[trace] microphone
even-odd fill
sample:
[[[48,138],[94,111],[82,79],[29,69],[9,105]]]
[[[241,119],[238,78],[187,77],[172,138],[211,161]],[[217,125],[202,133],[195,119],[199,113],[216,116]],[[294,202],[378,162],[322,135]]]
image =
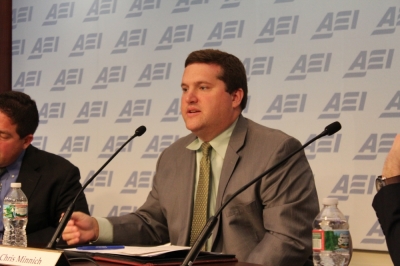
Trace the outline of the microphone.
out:
[[[48,249],[55,249],[57,244],[59,241],[62,233],[66,226],[66,225],[70,218],[74,209],[76,200],[77,200],[79,196],[84,190],[92,181],[108,164],[132,139],[138,136],[142,136],[146,131],[146,127],[142,125],[136,129],[134,135],[129,138],[99,169],[82,187],[74,199],[65,212],[57,228],[52,237],[52,238],[46,247]]]
[[[207,222],[197,239],[189,251],[184,260],[181,266],[191,266],[197,257],[202,247],[210,236],[218,220],[218,216],[222,213],[222,211],[227,205],[230,201],[249,187],[258,181],[263,177],[273,171],[284,163],[294,155],[300,151],[304,149],[313,142],[322,137],[329,135],[333,135],[341,129],[341,124],[337,121],[332,123],[325,127],[324,131],[315,137],[277,163],[258,176],[242,187],[229,197],[229,199],[216,211],[215,215],[210,217]]]

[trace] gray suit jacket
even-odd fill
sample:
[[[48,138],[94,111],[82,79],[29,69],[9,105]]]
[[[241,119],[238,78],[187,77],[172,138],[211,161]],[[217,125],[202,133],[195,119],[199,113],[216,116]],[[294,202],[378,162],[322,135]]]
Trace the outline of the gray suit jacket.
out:
[[[223,212],[213,233],[213,250],[236,255],[239,261],[257,263],[265,265],[303,265],[312,252],[312,222],[319,210],[318,200],[313,175],[303,151],[299,152],[287,162],[257,183],[246,190],[229,203]],[[196,137],[193,133],[178,140],[162,152],[158,161],[152,189],[144,205],[134,213],[119,217],[108,217],[113,225],[114,242],[132,245],[152,245],[170,242],[176,245],[188,245],[192,215],[196,162],[195,152],[186,148]],[[232,135],[227,149],[221,173],[217,197],[217,209],[238,189],[289,154],[301,146],[297,140],[280,131],[262,126],[240,116]]]

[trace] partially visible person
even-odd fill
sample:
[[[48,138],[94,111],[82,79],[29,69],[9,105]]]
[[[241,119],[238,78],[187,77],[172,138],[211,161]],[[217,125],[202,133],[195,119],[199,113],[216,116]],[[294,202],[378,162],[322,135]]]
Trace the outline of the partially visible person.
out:
[[[118,217],[94,218],[75,211],[63,233],[63,238],[69,244],[83,243],[97,240],[98,243],[116,243],[130,245],[158,245],[170,242],[174,245],[188,246],[196,240],[200,221],[205,224],[207,213],[210,217],[236,191],[301,146],[299,141],[281,131],[263,126],[241,115],[246,106],[248,90],[246,73],[242,63],[236,56],[217,50],[207,49],[192,52],[187,58],[181,84],[181,113],[187,129],[192,133],[178,140],[163,151],[158,160],[152,188],[145,203],[134,213]],[[234,254],[239,261],[268,265],[304,265],[312,252],[312,221],[319,212],[318,199],[312,172],[304,152],[300,151],[275,171],[266,176],[233,199],[223,211],[210,239],[206,244],[206,250]],[[206,196],[208,201],[203,201]]]
[[[31,145],[32,140],[39,123],[39,116],[36,104],[27,94],[15,91],[0,92],[0,179],[1,183],[0,202],[1,207],[11,183],[17,182],[21,183],[23,191],[28,199],[28,223],[26,228],[28,241],[28,245],[43,246],[49,242],[57,226],[62,213],[66,210],[78,192],[82,187],[80,183],[80,173],[78,168],[64,158],[39,149]],[[89,214],[88,205],[83,193],[76,202],[75,210]],[[2,219],[0,219],[0,233],[2,238],[4,228]]]
[[[383,232],[385,236],[389,252],[394,265],[400,266],[400,189],[400,134],[397,134],[385,161],[382,172],[382,176],[379,176],[376,181],[377,189],[377,193],[374,198],[372,206],[375,210]]]

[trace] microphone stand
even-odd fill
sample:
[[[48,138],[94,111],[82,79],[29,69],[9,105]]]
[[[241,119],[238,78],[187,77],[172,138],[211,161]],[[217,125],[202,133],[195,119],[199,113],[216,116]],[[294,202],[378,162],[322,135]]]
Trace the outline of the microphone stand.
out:
[[[293,152],[258,176],[242,187],[229,197],[227,201],[217,210],[214,216],[212,216],[208,219],[206,224],[182,263],[181,266],[191,266],[196,259],[206,241],[210,236],[218,220],[218,216],[222,213],[222,211],[232,199],[233,199],[239,194],[258,181],[263,177],[273,171],[284,163],[294,155],[305,148],[313,142],[322,137],[328,135],[334,134],[341,129],[340,123],[336,121],[327,126],[324,131],[315,137],[310,140],[301,147]]]
[[[82,187],[74,199],[65,212],[54,233],[51,240],[50,241],[46,247],[46,249],[55,249],[57,244],[59,241],[61,237],[61,235],[66,226],[67,222],[69,221],[75,206],[75,203],[80,195],[84,190],[92,181],[108,164],[132,139],[138,136],[140,136],[144,134],[146,130],[146,126],[141,126],[136,129],[135,134],[128,139],[100,168]]]

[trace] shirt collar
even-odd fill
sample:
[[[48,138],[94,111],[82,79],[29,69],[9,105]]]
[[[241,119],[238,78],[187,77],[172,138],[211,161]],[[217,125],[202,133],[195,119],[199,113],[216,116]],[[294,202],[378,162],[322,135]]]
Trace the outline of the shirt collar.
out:
[[[217,154],[223,158],[224,158],[226,151],[230,138],[238,120],[237,118],[228,128],[212,140],[209,142],[212,147],[216,152]],[[186,147],[187,149],[196,151],[200,149],[201,146],[204,141],[198,138],[197,138],[187,146]]]

